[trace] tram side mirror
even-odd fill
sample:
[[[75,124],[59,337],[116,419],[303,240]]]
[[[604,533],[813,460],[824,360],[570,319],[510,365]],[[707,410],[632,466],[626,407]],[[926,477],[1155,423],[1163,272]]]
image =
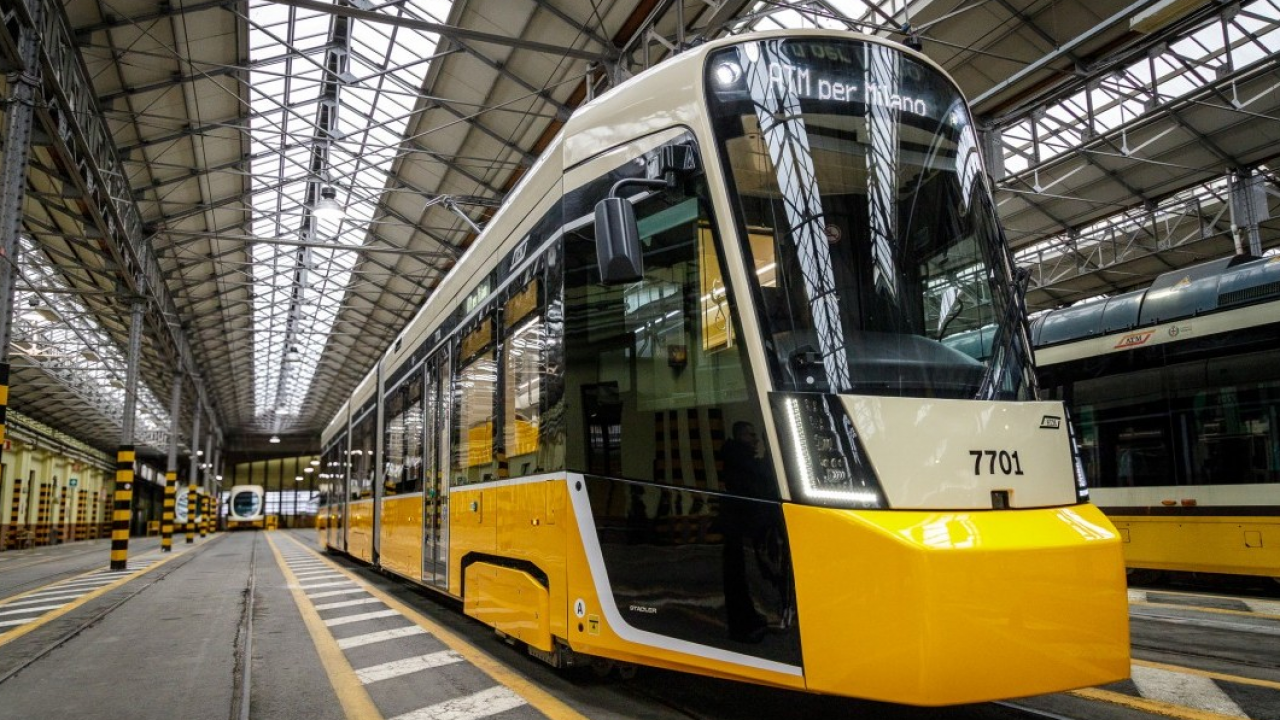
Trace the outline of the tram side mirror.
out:
[[[616,284],[634,282],[642,279],[644,270],[639,230],[633,207],[627,199],[616,197],[607,197],[596,204],[595,211],[595,233],[598,265],[602,284]]]

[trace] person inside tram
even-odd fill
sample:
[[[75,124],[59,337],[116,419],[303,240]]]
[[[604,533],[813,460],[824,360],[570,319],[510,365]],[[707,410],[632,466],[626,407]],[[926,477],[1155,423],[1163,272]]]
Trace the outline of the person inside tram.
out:
[[[763,504],[747,498],[764,498],[774,494],[769,487],[771,474],[766,464],[768,459],[759,456],[759,438],[753,423],[739,420],[732,427],[732,437],[722,445],[721,454],[724,486],[729,495],[722,502],[723,555],[722,564],[726,619],[730,639],[742,642],[760,642],[768,628],[767,619],[757,608],[753,600],[746,568],[746,545],[755,543],[767,529],[767,509]]]

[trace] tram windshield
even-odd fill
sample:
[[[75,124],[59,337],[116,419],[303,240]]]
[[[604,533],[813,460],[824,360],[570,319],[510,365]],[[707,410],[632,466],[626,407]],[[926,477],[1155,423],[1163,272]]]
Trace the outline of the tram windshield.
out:
[[[734,197],[745,254],[752,266],[753,292],[776,389],[919,397],[1015,399],[1029,397],[1033,383],[1021,306],[1010,281],[1011,267],[979,160],[976,134],[964,100],[944,75],[904,53],[882,44],[826,38],[775,39],[732,46],[712,55],[707,66],[708,95],[720,152]]]
[[[261,498],[258,493],[249,491],[237,492],[232,499],[232,509],[234,514],[240,516],[245,516],[258,514],[261,510]]]

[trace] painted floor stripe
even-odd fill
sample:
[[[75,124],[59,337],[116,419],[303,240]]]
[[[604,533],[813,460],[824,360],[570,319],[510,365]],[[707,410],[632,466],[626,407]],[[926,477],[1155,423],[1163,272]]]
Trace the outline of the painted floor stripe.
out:
[[[72,600],[79,597],[84,593],[75,593],[73,594],[64,594],[39,597],[33,596],[26,596],[24,599],[10,603],[6,603],[0,606],[6,608],[49,602],[57,600]]]
[[[33,613],[37,612],[41,613],[61,607],[64,603],[57,603],[59,604],[46,605],[8,610],[0,611],[0,616],[15,615],[27,613]]]
[[[9,627],[26,624],[38,619],[38,617],[31,617],[33,618],[28,618],[16,620],[0,621],[0,627]]]
[[[1133,682],[1143,697],[1215,713],[1226,716],[1245,718],[1250,717],[1212,680],[1205,677],[1134,665],[1131,670]]]
[[[356,670],[357,676],[362,683],[366,684],[394,678],[428,669],[455,663],[462,662],[463,658],[455,652],[446,650],[389,662]]]
[[[22,597],[23,600],[32,599],[44,599],[51,596],[58,595],[66,595],[70,594],[77,597],[92,590],[92,588],[56,588],[54,589],[44,590],[27,594]]]
[[[328,627],[334,627],[374,619],[397,616],[400,614],[397,611],[388,609],[384,610],[371,612],[345,616],[324,620],[324,624]]]
[[[526,704],[525,700],[505,686],[500,685],[481,692],[443,702],[398,716],[393,720],[470,720],[476,718],[488,717]]]
[[[314,593],[308,593],[306,597],[313,600],[316,599],[360,592],[365,592],[365,589],[359,585],[347,589],[326,591]]]
[[[310,584],[298,584],[299,589],[306,591],[313,589],[350,585],[354,584],[349,580],[342,580],[344,581],[329,582]]]
[[[428,633],[420,627],[414,625],[406,627],[374,632],[342,639],[336,639],[338,647],[344,650],[394,639]]]
[[[295,576],[302,582],[308,582],[325,577],[342,577],[342,574],[329,570],[314,570],[303,572],[294,572]]]
[[[314,609],[318,611],[335,609],[375,603],[381,604],[381,601],[375,598],[370,597],[360,599],[334,602],[314,605]]]
[[[56,587],[61,587],[63,588],[81,586],[98,585],[109,583],[120,579],[123,576],[107,576],[95,575],[88,578],[57,583]]]

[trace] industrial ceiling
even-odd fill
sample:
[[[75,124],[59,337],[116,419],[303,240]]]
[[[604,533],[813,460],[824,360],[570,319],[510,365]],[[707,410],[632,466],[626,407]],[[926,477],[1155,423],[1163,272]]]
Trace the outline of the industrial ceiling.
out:
[[[1268,251],[1280,240],[1274,163],[1280,147],[1280,0],[1197,2],[1165,0],[916,0],[769,2],[694,0],[400,0],[247,0],[0,0],[6,108],[23,82],[35,88],[33,141],[26,173],[13,326],[11,407],[105,451],[121,442],[131,317],[142,313],[136,441],[145,455],[166,453],[177,384],[177,436],[184,447],[203,447],[207,436],[241,456],[314,452],[322,427],[415,312],[578,105],[693,42],[757,28],[812,26],[847,28],[913,42],[952,73],[973,101],[1010,246],[1032,274],[1031,308],[1044,309],[1138,287],[1158,273],[1240,250]],[[34,58],[18,40],[31,27],[41,42]]]

